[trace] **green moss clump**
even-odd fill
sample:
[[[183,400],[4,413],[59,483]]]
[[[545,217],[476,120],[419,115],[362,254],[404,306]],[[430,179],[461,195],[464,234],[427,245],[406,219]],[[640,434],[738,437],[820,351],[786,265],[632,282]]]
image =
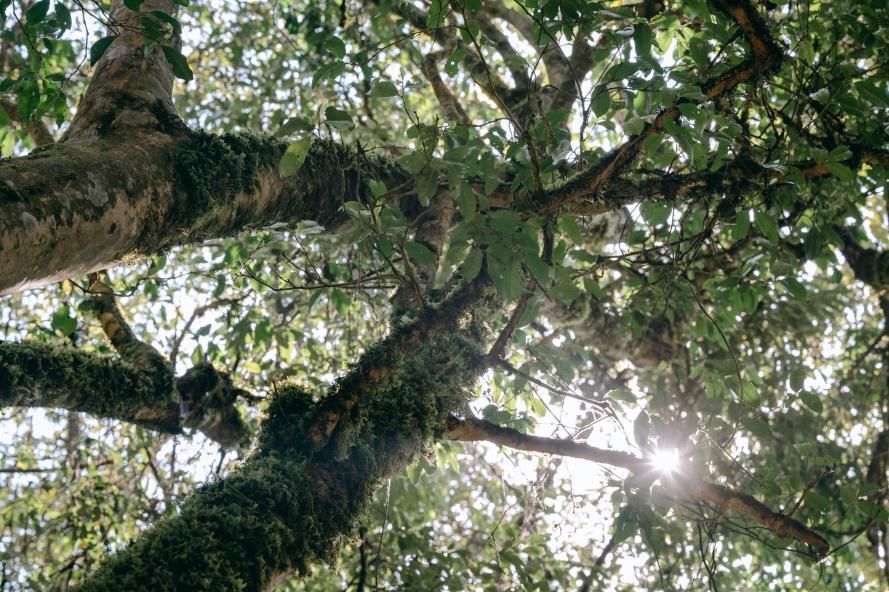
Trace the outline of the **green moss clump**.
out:
[[[163,369],[135,367],[125,361],[67,347],[35,342],[17,343],[0,343],[0,404],[11,406],[55,407],[80,411],[96,415],[144,424],[166,431],[178,431],[172,372]]]
[[[298,385],[288,384],[283,386],[278,386],[275,393],[268,401],[257,443],[257,449],[264,454],[275,453],[287,453],[300,458],[307,458],[310,452],[304,435],[309,426],[309,421],[314,417],[315,403],[310,393]]]
[[[177,224],[186,226],[207,212],[234,199],[237,194],[251,191],[256,187],[258,169],[266,166],[276,165],[286,146],[283,142],[247,132],[216,135],[194,130],[173,154],[173,164],[176,176],[176,186],[186,193],[185,198],[176,199],[177,206],[170,219]]]

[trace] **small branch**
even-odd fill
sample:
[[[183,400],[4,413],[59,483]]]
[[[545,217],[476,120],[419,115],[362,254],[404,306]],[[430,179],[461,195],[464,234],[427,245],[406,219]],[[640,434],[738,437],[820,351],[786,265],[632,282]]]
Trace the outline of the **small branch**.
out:
[[[598,448],[579,442],[530,435],[474,417],[461,419],[451,415],[447,420],[443,439],[462,441],[486,441],[518,450],[571,457],[628,469],[635,473],[651,470],[650,465],[645,459],[623,452]],[[690,499],[715,504],[722,510],[731,509],[765,526],[778,536],[791,538],[809,545],[818,557],[826,555],[831,547],[823,537],[793,518],[773,511],[751,496],[720,485],[709,483],[693,478],[674,475],[680,491]]]
[[[578,400],[604,409],[610,413],[613,413],[608,402],[578,395],[569,391],[556,388],[517,368],[505,360],[498,360],[495,364],[505,369],[508,372],[542,388],[543,388],[554,394],[561,396]]]
[[[182,330],[175,338],[169,357],[170,363],[175,365],[177,356],[183,340],[195,320],[213,309],[225,306],[234,306],[240,302],[241,298],[224,298],[206,304],[195,309],[192,314],[186,322]]]
[[[421,66],[421,70],[424,75],[431,85],[436,98],[447,121],[456,124],[469,125],[470,121],[465,111],[448,86],[444,83],[439,70],[437,60],[437,52],[426,55],[423,59]]]
[[[26,128],[29,135],[35,146],[41,146],[55,143],[55,138],[46,125],[41,119],[32,119],[28,121],[24,121],[18,110],[18,105],[12,101],[4,97],[0,96],[0,106],[7,114],[12,121]]]
[[[464,441],[486,441],[517,450],[577,458],[601,464],[605,464],[637,471],[645,468],[645,461],[629,453],[598,448],[574,441],[529,435],[508,427],[504,427],[476,417],[458,418],[451,415],[446,422],[446,429],[443,437],[447,440]]]
[[[101,324],[102,328],[110,343],[123,359],[133,364],[138,368],[151,368],[159,372],[173,373],[173,368],[159,351],[149,344],[138,339],[123,316],[114,298],[112,289],[101,279],[99,274],[91,274],[89,291],[94,313]]]
[[[526,290],[518,300],[510,317],[503,329],[501,331],[486,357],[489,366],[494,365],[502,359],[506,351],[509,341],[514,333],[529,301],[533,293],[535,285],[533,281],[526,286]]]

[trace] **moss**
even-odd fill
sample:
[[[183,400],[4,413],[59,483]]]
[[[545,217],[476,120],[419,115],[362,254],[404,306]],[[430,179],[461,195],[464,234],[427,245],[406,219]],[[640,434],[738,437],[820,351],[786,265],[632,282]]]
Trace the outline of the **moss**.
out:
[[[265,590],[281,573],[306,573],[313,562],[335,562],[340,542],[354,533],[375,485],[362,470],[351,470],[359,455],[344,463],[324,463],[309,459],[309,449],[298,444],[306,441],[301,430],[314,412],[314,405],[309,394],[296,386],[280,390],[270,401],[259,438],[259,444],[247,461],[230,476],[200,488],[182,506],[177,516],[163,520],[123,552],[105,563],[80,589],[84,591],[120,590],[161,592],[168,591]]]
[[[178,516],[164,520],[125,551],[105,563],[80,589],[91,592],[118,590],[165,592],[169,591],[264,590],[282,573],[305,573],[313,562],[335,563],[341,542],[355,536],[373,494],[383,480],[415,458],[439,432],[446,415],[465,401],[466,393],[482,369],[482,344],[487,330],[470,318],[458,323],[466,304],[452,299],[413,325],[399,327],[385,340],[370,349],[326,397],[318,401],[297,385],[282,386],[269,402],[255,449],[243,465],[228,477],[200,489],[185,502]],[[338,419],[332,440],[317,451],[308,437],[314,427],[324,424],[333,412]]]
[[[176,225],[187,226],[201,215],[231,201],[240,193],[253,191],[257,182],[257,173],[261,167],[276,165],[286,145],[278,141],[247,132],[215,135],[200,131],[188,133],[187,139],[178,146],[173,155],[173,162],[176,178],[176,187],[185,192],[184,198],[175,199],[177,206],[171,214],[170,220]]]
[[[93,414],[102,417],[114,418],[148,425],[166,431],[178,431],[177,406],[174,401],[173,378],[171,373],[136,368],[120,360],[61,346],[34,342],[0,343],[0,404],[7,406],[31,406],[65,408]]]

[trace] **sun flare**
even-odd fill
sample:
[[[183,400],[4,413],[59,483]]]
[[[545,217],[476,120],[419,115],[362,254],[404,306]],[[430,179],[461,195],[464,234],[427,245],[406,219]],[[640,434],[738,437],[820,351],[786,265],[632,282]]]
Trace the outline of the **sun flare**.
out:
[[[665,475],[669,475],[679,471],[681,464],[681,456],[676,448],[666,448],[655,450],[651,457],[650,462],[655,470]]]

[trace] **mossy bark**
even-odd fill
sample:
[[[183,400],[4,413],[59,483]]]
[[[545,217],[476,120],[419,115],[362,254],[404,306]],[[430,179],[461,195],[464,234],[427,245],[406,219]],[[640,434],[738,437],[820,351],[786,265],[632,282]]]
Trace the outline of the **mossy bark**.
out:
[[[466,305],[483,296],[477,293],[429,310],[418,322],[396,329],[389,338],[371,348],[325,397],[316,402],[304,391],[293,386],[281,388],[269,404],[255,450],[245,463],[228,476],[197,490],[184,504],[177,515],[162,521],[122,552],[106,562],[78,589],[82,592],[127,591],[164,591],[269,590],[289,574],[304,573],[313,562],[334,562],[341,542],[354,536],[367,504],[380,483],[405,466],[444,430],[446,416],[467,401],[468,390],[484,367],[482,346],[487,332],[467,311]]]
[[[65,347],[26,342],[22,343],[0,343],[0,406],[50,407],[79,411],[102,417],[119,419],[147,426],[164,432],[177,433],[182,430],[179,421],[179,406],[174,397],[173,375],[163,372],[153,373],[142,368],[137,368],[123,361]]]
[[[128,422],[166,433],[179,434],[186,428],[195,428],[227,448],[242,445],[249,439],[249,430],[234,405],[240,391],[233,386],[227,375],[216,370],[209,364],[198,364],[177,379],[169,366],[133,362],[66,347],[33,342],[11,343],[0,342],[0,407],[36,407],[65,409]]]
[[[189,131],[173,120],[153,130],[109,131],[97,138],[66,142],[37,150],[25,157],[0,161],[0,295],[106,268],[127,257],[154,254],[176,245],[199,242],[277,223],[290,223],[310,219],[329,227],[341,220],[343,202],[369,198],[368,180],[378,179],[393,187],[409,178],[387,158],[369,156],[329,141],[316,140],[300,172],[285,179],[278,174],[278,162],[287,144],[273,138],[249,134],[214,135]]]

